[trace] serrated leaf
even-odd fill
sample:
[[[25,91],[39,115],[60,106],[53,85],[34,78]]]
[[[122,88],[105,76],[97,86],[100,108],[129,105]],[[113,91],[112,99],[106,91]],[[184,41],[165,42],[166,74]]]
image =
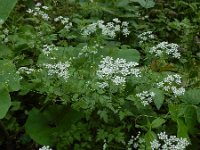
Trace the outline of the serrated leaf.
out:
[[[186,91],[184,95],[182,97],[182,101],[186,103],[195,105],[200,104],[200,89],[191,89],[187,91]]]
[[[161,118],[155,118],[157,119],[153,120],[151,124],[152,128],[159,128],[164,122],[165,124],[165,119]]]
[[[155,94],[154,98],[153,96],[153,101],[156,106],[157,110],[158,108],[158,111],[163,104],[164,100],[164,94],[162,90],[156,88],[152,88],[150,91],[154,92]]]
[[[15,6],[17,2],[17,0],[0,0],[0,19],[6,20],[11,12]]]
[[[9,93],[6,89],[0,89],[0,119],[4,118],[8,111],[11,105],[11,99]]]

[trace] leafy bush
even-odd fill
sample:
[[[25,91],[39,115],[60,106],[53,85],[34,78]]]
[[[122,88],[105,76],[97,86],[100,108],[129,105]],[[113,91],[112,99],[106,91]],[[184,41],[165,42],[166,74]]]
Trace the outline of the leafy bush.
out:
[[[200,79],[199,26],[200,2],[194,1],[187,2],[182,0],[173,1],[151,0],[59,0],[46,1],[30,0],[9,1],[4,0],[0,2],[0,65],[0,132],[0,149],[32,149],[47,150],[54,149],[61,150],[72,149],[76,150],[89,149],[115,150],[122,149],[131,150],[135,149],[142,150],[173,149],[177,150],[190,149],[198,149],[199,145],[200,101]]]

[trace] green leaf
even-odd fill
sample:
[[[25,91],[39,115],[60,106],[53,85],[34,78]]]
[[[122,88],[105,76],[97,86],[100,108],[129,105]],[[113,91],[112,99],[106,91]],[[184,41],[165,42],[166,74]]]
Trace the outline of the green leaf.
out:
[[[129,0],[118,0],[116,3],[118,7],[123,7],[128,6],[129,2],[130,4]]]
[[[200,124],[200,107],[197,107],[196,110],[197,118],[197,120]]]
[[[162,90],[155,88],[151,88],[153,89],[149,90],[155,93],[154,99],[153,97],[154,104],[155,104],[157,109],[159,110],[162,105],[163,105],[164,99],[164,94]]]
[[[189,139],[188,133],[188,129],[184,122],[180,119],[177,120],[178,128],[177,137],[181,137]]]
[[[155,6],[155,4],[154,0],[131,0],[134,2],[138,2],[142,7],[147,8],[145,9],[151,8]]]
[[[151,124],[152,128],[159,128],[164,122],[165,124],[165,119],[161,118],[156,118],[158,119],[153,120]]]
[[[17,0],[0,0],[0,19],[3,19],[5,21],[8,17],[11,12],[15,6],[17,2]]]
[[[116,58],[122,58],[127,60],[128,61],[133,61],[138,62],[140,59],[140,54],[137,50],[133,49],[118,49],[120,50],[113,51],[113,57]]]
[[[196,124],[197,126],[196,112],[195,107],[191,105],[187,105],[185,109],[184,110],[184,116],[185,122],[188,128],[188,130],[191,134],[195,134],[196,130],[195,129]]]
[[[0,44],[0,58],[6,59],[4,58],[10,58],[13,54],[11,50],[12,49],[9,49],[6,45],[2,44]]]
[[[11,105],[11,99],[9,93],[6,89],[0,89],[0,119],[4,118],[8,111]]]
[[[20,88],[20,77],[16,72],[15,65],[9,60],[0,60],[0,64],[1,68],[0,73],[0,87],[4,86],[2,87],[8,86],[9,90],[9,92],[18,91]]]
[[[182,97],[182,101],[189,104],[193,104],[196,105],[200,103],[200,89],[191,89],[187,91],[186,91],[184,95]]]
[[[54,136],[52,136],[56,133],[58,134],[64,132],[62,131],[70,130],[71,125],[72,125],[82,118],[82,114],[69,108],[64,107],[66,106],[52,105],[54,106],[50,106],[42,112],[35,108],[32,109],[29,113],[29,115],[25,125],[26,133],[29,134],[32,139],[39,144],[44,145],[48,145],[52,146],[54,143]]]
[[[153,131],[149,130],[145,135],[144,139],[145,137],[146,149],[147,150],[151,150],[150,143],[151,142],[155,139],[156,139],[156,135]]]
[[[102,119],[106,122],[108,122],[108,115],[106,110],[105,109],[103,110],[99,110],[97,113],[100,117]]]

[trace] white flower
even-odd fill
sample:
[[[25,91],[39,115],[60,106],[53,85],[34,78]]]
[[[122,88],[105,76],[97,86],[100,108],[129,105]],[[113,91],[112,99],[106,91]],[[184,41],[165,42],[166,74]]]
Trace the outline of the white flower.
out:
[[[175,75],[168,75],[165,79],[164,77],[163,81],[157,83],[158,88],[160,88],[164,90],[164,91],[171,92],[173,93],[175,97],[183,95],[185,93],[185,89],[184,87],[180,87],[181,83],[182,83],[181,80],[181,76],[177,74],[173,74]]]
[[[51,146],[44,146],[41,148],[38,149],[41,150],[51,150],[53,149],[49,147]]]
[[[109,86],[108,83],[104,82],[100,83],[102,82],[97,82],[97,85],[100,86],[98,87],[103,89]]]
[[[99,68],[96,73],[99,78],[100,79],[104,80],[108,80],[112,81],[115,85],[125,84],[126,78],[126,76],[131,75],[138,77],[139,77],[141,73],[139,69],[134,67],[138,65],[138,63],[136,62],[127,62],[125,61],[127,60],[118,58],[114,60],[112,57],[107,56],[100,61]]]
[[[178,138],[175,136],[169,136],[164,132],[162,132],[158,134],[158,139],[159,140],[155,139],[151,142],[151,149],[154,150],[182,150],[186,149],[186,148],[189,144],[189,143],[186,138]]]
[[[159,56],[160,57],[163,53],[167,55],[170,55],[174,58],[178,58],[178,60],[181,56],[181,55],[178,50],[179,46],[177,44],[165,42],[162,42],[157,45],[151,48],[149,52],[152,54],[155,54],[155,56]]]
[[[33,14],[33,16],[38,16],[47,21],[51,18],[47,15],[49,14],[47,14],[42,10],[48,10],[48,7],[46,6],[42,6],[42,4],[40,3],[38,3],[36,4],[34,9],[30,9],[30,7],[26,12],[30,14]]]
[[[31,74],[35,71],[35,69],[26,67],[20,67],[17,72],[17,73],[22,74],[20,73]]]
[[[161,145],[158,140],[155,140],[151,142],[151,148],[152,150],[157,149],[159,149]]]
[[[53,44],[49,45],[45,44],[44,46],[43,44],[43,50],[42,48],[43,55],[44,53],[47,57],[51,52],[56,51],[59,49],[54,45]]]
[[[136,96],[137,97],[141,100],[141,102],[144,106],[148,105],[152,102],[153,98],[155,95],[155,93],[153,92],[148,91],[144,91],[141,93],[137,93]]]
[[[70,77],[69,76],[68,69],[70,65],[69,62],[62,63],[60,62],[56,64],[43,64],[44,67],[48,69],[48,75],[51,76],[56,75],[60,78],[62,78],[66,80]]]
[[[139,35],[138,36],[138,37],[140,40],[139,44],[141,44],[149,40],[151,40],[155,38],[155,36],[154,36],[152,31],[146,31],[148,32],[144,32]]]
[[[121,22],[118,18],[114,18],[113,21],[114,22],[109,22],[105,24],[103,20],[100,20],[94,23],[90,24],[84,28],[82,30],[82,35],[87,36],[88,36],[94,33],[98,30],[101,30],[102,35],[112,38],[115,38],[117,34],[117,33],[121,31],[124,36],[126,36],[130,34],[130,31],[128,29],[128,22],[122,22],[121,26],[120,24]]]
[[[123,84],[121,85],[125,84],[126,81],[124,77],[116,76],[112,79],[111,78],[112,82],[116,85],[118,85]]]

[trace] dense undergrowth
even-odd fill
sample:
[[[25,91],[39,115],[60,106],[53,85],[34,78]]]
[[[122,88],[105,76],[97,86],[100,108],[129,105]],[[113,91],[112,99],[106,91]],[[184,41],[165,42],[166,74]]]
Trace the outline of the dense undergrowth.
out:
[[[75,0],[1,0],[0,5],[0,141],[0,149],[11,150],[90,150],[94,149],[99,150],[182,150],[186,149],[198,150],[200,146],[200,37],[199,29],[200,19],[200,2],[193,0]]]

